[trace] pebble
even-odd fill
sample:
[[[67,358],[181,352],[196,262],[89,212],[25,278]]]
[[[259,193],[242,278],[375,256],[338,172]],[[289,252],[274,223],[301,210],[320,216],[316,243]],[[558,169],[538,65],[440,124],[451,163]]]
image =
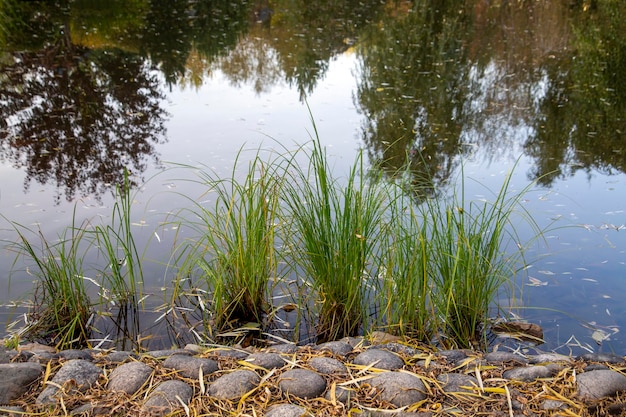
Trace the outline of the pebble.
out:
[[[389,371],[381,374],[373,378],[369,381],[370,385],[381,392],[380,397],[383,401],[389,402],[397,407],[402,407],[410,405],[426,399],[426,389],[420,378],[411,374],[394,371]]]
[[[254,371],[248,370],[237,370],[235,371],[221,376],[212,383],[208,389],[209,394],[217,398],[226,399],[236,399],[240,398],[249,391],[255,388],[260,383],[260,378]]]
[[[563,415],[589,411],[601,401],[606,410],[619,414],[624,408],[618,393],[626,392],[626,376],[619,369],[626,369],[626,359],[615,354],[589,354],[574,358],[553,353],[529,355],[507,352],[476,353],[464,350],[423,351],[394,342],[367,347],[356,340],[329,342],[314,348],[285,344],[262,350],[222,348],[205,348],[195,345],[187,349],[155,351],[140,355],[130,352],[102,352],[73,350],[54,352],[35,344],[30,350],[22,346],[19,351],[0,349],[0,403],[1,415],[44,414],[57,407],[58,414],[73,414],[81,412],[87,415],[110,414],[113,407],[121,407],[110,398],[134,398],[119,415],[157,416],[187,414],[186,408],[209,402],[211,397],[239,402],[250,402],[255,395],[265,399],[255,403],[259,415],[272,417],[309,416],[318,414],[311,404],[331,404],[339,415],[346,415],[348,410],[358,410],[362,416],[429,416],[436,405],[459,415],[476,412],[472,401],[490,401],[494,405],[508,402],[500,388],[509,386],[513,415],[541,415],[549,410]],[[545,385],[552,387],[560,383],[571,384],[572,389],[558,391],[566,397],[556,399],[541,389]],[[431,358],[427,370],[417,360],[420,353]],[[465,392],[466,401],[446,404]],[[373,397],[382,408],[378,410],[369,403]],[[481,386],[497,388],[480,392]],[[466,362],[468,367],[452,365]],[[49,383],[44,383],[44,374],[48,375]],[[531,384],[533,389],[526,389],[524,384]]]
[[[152,372],[152,368],[145,364],[140,362],[130,362],[121,365],[112,371],[109,376],[109,380],[107,384],[107,390],[112,391],[123,392],[131,395],[138,391],[147,381]]]
[[[578,389],[577,393],[578,397],[584,400],[596,400],[608,396],[612,396],[621,391],[626,391],[626,376],[618,372],[606,369],[608,370],[595,370],[581,373],[577,377]]]
[[[395,354],[386,350],[373,348],[365,351],[356,356],[353,361],[354,364],[365,366],[370,366],[374,368],[388,370],[396,370],[401,368],[404,366],[404,362],[402,358]]]
[[[293,369],[283,373],[279,379],[278,386],[283,392],[301,398],[306,399],[319,397],[326,390],[326,380],[316,372],[304,369]]]
[[[162,382],[154,388],[141,408],[141,414],[148,416],[161,416],[172,413],[175,410],[183,407],[183,404],[188,406],[193,394],[193,390],[189,385],[182,381],[176,380],[167,380]]]
[[[84,392],[94,385],[102,373],[102,370],[89,361],[79,359],[75,359],[66,362],[51,380],[52,384],[48,384],[36,399],[36,404],[53,404],[57,402],[57,394],[61,394],[64,396],[72,396]],[[63,391],[59,393],[61,386]]]

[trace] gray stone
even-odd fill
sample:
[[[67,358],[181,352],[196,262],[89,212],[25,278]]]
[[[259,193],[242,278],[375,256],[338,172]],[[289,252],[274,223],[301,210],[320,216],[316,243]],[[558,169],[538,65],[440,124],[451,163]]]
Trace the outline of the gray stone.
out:
[[[389,371],[376,376],[367,382],[381,392],[380,398],[384,401],[388,402],[398,407],[404,407],[426,399],[425,387],[421,379],[416,376],[403,372]]]
[[[615,364],[625,362],[624,357],[613,354],[603,353],[589,353],[579,356],[579,359],[589,362],[603,362]]]
[[[335,385],[330,388],[327,391],[324,398],[329,401],[332,401],[334,395],[336,401],[346,404],[349,402],[350,398],[356,395],[353,390],[340,386]]]
[[[278,368],[282,368],[286,363],[282,356],[276,353],[259,352],[248,355],[244,361],[248,362],[255,366],[258,366],[267,370]]]
[[[275,405],[269,408],[265,415],[267,417],[293,417],[312,416],[312,414],[307,412],[305,408],[297,405],[291,404],[278,404],[280,405]]]
[[[109,376],[109,380],[107,384],[107,389],[111,391],[124,392],[131,395],[138,391],[146,382],[152,373],[152,369],[146,364],[139,362],[130,362],[121,365],[114,369]]]
[[[229,348],[220,348],[212,351],[214,354],[220,357],[231,358],[237,359],[239,360],[247,358],[249,355],[249,353],[241,350]]]
[[[538,365],[534,366],[519,367],[515,368],[505,371],[502,376],[507,379],[526,382],[531,382],[539,378],[547,378],[552,376],[552,372],[547,366]]]
[[[608,370],[593,370],[595,371],[583,372],[577,376],[577,386],[578,384],[577,396],[583,400],[595,400],[614,395],[618,392],[626,391],[626,376],[616,371]]]
[[[403,359],[396,354],[385,350],[372,348],[365,351],[356,356],[353,361],[354,364],[365,366],[371,366],[374,368],[388,370],[394,370],[402,368],[404,365]]]
[[[449,393],[453,392],[457,393],[462,392],[475,392],[471,387],[478,387],[478,382],[476,378],[470,375],[463,374],[457,373],[444,373],[437,376],[437,380],[442,384],[443,391]]]
[[[59,386],[64,387],[64,390],[67,395],[74,395],[78,392],[83,392],[90,388],[98,379],[102,372],[102,370],[89,361],[78,359],[66,362],[50,381],[55,384],[48,384],[44,390],[39,395],[36,400],[36,404],[51,404],[56,403],[56,397],[59,390]]]
[[[29,386],[39,379],[43,373],[43,367],[37,363],[25,362],[27,363],[14,363],[0,364],[0,404],[7,404],[11,401],[18,398],[28,390]]]
[[[453,363],[466,359],[469,355],[468,351],[460,349],[453,349],[449,350],[442,350],[436,353],[445,358],[448,362]]]
[[[296,352],[298,348],[297,345],[289,343],[284,343],[286,344],[282,344],[271,346],[270,349],[274,351],[279,353],[292,354]]]
[[[342,362],[338,360],[333,358],[323,357],[315,357],[309,360],[309,365],[316,371],[321,374],[329,375],[334,374],[344,375],[348,373],[346,366]]]
[[[495,365],[500,365],[506,363],[510,363],[524,365],[528,363],[528,359],[520,355],[510,352],[503,352],[497,351],[495,352],[491,352],[484,355],[484,359],[490,364]]]
[[[126,351],[116,351],[108,354],[102,358],[102,362],[116,364],[122,363],[130,359],[138,359],[138,355],[132,352]]]
[[[218,370],[218,365],[216,361],[208,358],[201,358],[177,354],[169,357],[162,363],[164,367],[173,369],[179,372],[180,375],[187,378],[199,380],[200,370],[202,368],[202,374],[206,376]]]
[[[563,410],[568,408],[566,403],[562,401],[558,400],[548,400],[544,401],[541,407],[544,410],[553,410],[551,411],[559,410]]]
[[[335,355],[340,357],[344,357],[352,352],[353,348],[349,343],[341,341],[332,341],[317,345],[314,349],[321,351],[325,351],[323,350],[329,351]]]
[[[201,354],[203,353],[208,349],[200,345],[190,343],[185,345],[184,350],[192,352],[194,354]]]
[[[83,350],[73,349],[69,349],[58,352],[58,357],[66,360],[83,359],[81,360],[93,361],[93,357],[89,351]]]
[[[326,382],[324,378],[314,371],[303,369],[293,369],[283,373],[279,379],[278,385],[281,390],[286,393],[304,399],[320,397],[326,388]]]
[[[396,353],[408,356],[412,356],[417,354],[418,352],[416,349],[399,343],[391,342],[379,346],[375,346],[372,348],[384,349]]]
[[[212,396],[223,399],[237,399],[241,397],[246,393],[255,388],[260,382],[260,378],[254,371],[248,370],[236,370],[236,371],[223,375],[210,384],[208,391],[208,393]]]
[[[339,340],[343,342],[347,343],[352,346],[353,349],[359,347],[366,347],[371,345],[371,343],[363,337],[362,336],[356,337],[347,336]]]
[[[182,349],[173,349],[171,350],[158,350],[146,352],[143,356],[146,356],[157,359],[165,359],[175,354],[180,355],[186,355],[190,356],[193,355],[193,352],[188,350]]]
[[[10,363],[13,359],[15,357],[19,354],[16,350],[6,348],[6,347],[0,344],[0,364],[5,364]]]
[[[0,417],[23,417],[27,415],[25,411],[22,407],[14,406],[1,406],[0,415]]]
[[[56,353],[44,352],[38,352],[33,354],[29,357],[28,361],[31,362],[43,364],[47,364],[49,362],[53,360],[58,359],[58,354]]]
[[[178,380],[168,380],[160,383],[149,395],[141,410],[143,415],[157,416],[161,416],[172,413],[173,411],[182,407],[181,401],[188,406],[193,394],[193,389],[187,384]]]
[[[533,364],[566,362],[568,363],[573,362],[572,357],[556,353],[543,353],[535,355],[529,355],[527,356],[529,363]]]

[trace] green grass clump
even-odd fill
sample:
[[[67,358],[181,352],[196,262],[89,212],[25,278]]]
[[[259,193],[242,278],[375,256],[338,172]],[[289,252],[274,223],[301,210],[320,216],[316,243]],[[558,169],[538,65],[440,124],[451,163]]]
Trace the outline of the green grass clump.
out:
[[[185,219],[182,225],[198,231],[198,237],[187,246],[177,281],[183,281],[195,275],[206,282],[209,299],[208,307],[212,315],[212,327],[221,329],[251,322],[261,323],[269,309],[270,280],[275,278],[277,267],[275,235],[278,224],[277,212],[281,179],[275,172],[277,165],[263,162],[258,154],[253,157],[243,180],[238,180],[236,170],[241,152],[236,159],[231,178],[219,178],[216,174],[203,170],[199,171],[200,183],[208,189],[198,200],[208,200],[208,208],[201,202],[194,201],[190,210],[193,220]]]
[[[92,305],[86,291],[83,275],[83,254],[81,245],[85,235],[85,229],[73,226],[66,230],[69,235],[61,236],[58,242],[53,244],[47,241],[41,233],[37,233],[41,242],[41,248],[36,248],[26,234],[35,232],[14,223],[19,240],[14,246],[24,259],[28,273],[36,277],[33,306],[29,315],[29,321],[22,333],[24,338],[50,344],[62,349],[85,345],[89,335],[89,330],[86,324],[92,312]]]
[[[383,237],[381,229],[387,196],[382,185],[375,179],[367,179],[363,155],[359,154],[346,179],[341,181],[334,178],[325,151],[317,140],[313,140],[308,167],[294,166],[286,183],[285,194],[286,217],[291,225],[287,230],[295,252],[290,255],[295,268],[305,273],[304,279],[310,281],[320,303],[317,327],[317,335],[319,340],[332,340],[345,336],[356,335],[363,327],[368,311],[365,303],[372,288],[372,261],[376,258],[375,253]]]

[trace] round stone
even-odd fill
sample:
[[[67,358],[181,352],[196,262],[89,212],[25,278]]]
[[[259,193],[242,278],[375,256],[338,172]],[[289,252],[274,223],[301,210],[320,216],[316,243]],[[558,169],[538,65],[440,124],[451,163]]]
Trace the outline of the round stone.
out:
[[[258,366],[267,370],[283,367],[286,363],[282,356],[276,353],[272,353],[258,352],[249,355],[244,361],[248,362],[255,366]]]
[[[475,377],[469,375],[457,373],[444,373],[437,376],[437,380],[442,384],[443,391],[448,393],[455,392],[474,392],[471,387],[478,387],[478,382]]]
[[[67,361],[50,381],[55,384],[48,384],[44,390],[37,396],[36,404],[51,404],[56,402],[56,396],[60,390],[59,387],[63,387],[67,382],[72,381],[72,389],[68,389],[64,394],[73,395],[77,392],[84,392],[95,383],[103,371],[92,363],[81,359]]]
[[[150,393],[148,398],[142,407],[143,411],[151,416],[163,416],[171,413],[175,410],[182,407],[181,401],[188,406],[193,394],[193,389],[188,385],[182,381],[176,380],[168,380],[161,383]]]
[[[332,374],[339,374],[344,375],[348,372],[346,367],[343,363],[338,360],[333,358],[323,357],[314,357],[309,361],[309,365],[316,371],[321,374],[329,375]]]
[[[539,378],[547,378],[552,376],[552,372],[548,367],[540,365],[535,366],[519,367],[505,371],[502,376],[507,379],[526,382],[530,382],[535,380]]]
[[[0,404],[7,404],[11,401],[18,398],[28,390],[29,386],[39,379],[42,376],[44,369],[41,364],[30,362],[23,363],[14,363],[0,364]]]
[[[365,366],[371,366],[375,368],[389,370],[394,370],[402,368],[404,366],[404,362],[402,358],[395,354],[386,350],[378,349],[368,349],[355,357],[353,361],[354,364]]]
[[[280,389],[286,393],[304,399],[320,397],[326,388],[326,380],[316,372],[304,369],[293,369],[283,373],[280,377],[278,384]]]
[[[270,407],[265,416],[268,417],[294,417],[311,416],[306,409],[300,406],[292,404],[281,404]]]
[[[255,388],[260,382],[260,378],[254,371],[248,370],[239,370],[223,375],[210,384],[208,391],[209,395],[223,399],[237,399],[242,397],[246,393]]]
[[[606,397],[615,395],[617,392],[626,391],[626,376],[616,371],[610,370],[596,370],[582,373],[577,376],[577,383],[578,385],[577,396],[583,400],[597,400]]]
[[[389,371],[381,374],[369,380],[369,384],[381,392],[380,398],[384,401],[388,402],[397,407],[404,407],[421,401],[427,398],[425,392],[425,387],[421,379],[416,376],[403,372]]]
[[[206,376],[218,370],[218,365],[216,361],[211,359],[194,357],[186,355],[181,355],[177,354],[169,357],[163,362],[163,366],[178,371],[181,376],[192,379],[199,379],[200,369],[202,370],[202,374]]]
[[[341,341],[333,341],[329,342],[323,343],[316,346],[316,350],[321,350],[319,351],[326,350],[331,352],[337,356],[344,357],[352,352],[353,348],[349,343]]]
[[[146,382],[153,370],[146,364],[139,362],[130,362],[121,365],[114,369],[109,376],[109,380],[107,384],[107,389],[111,391],[124,392],[131,395],[138,391]]]

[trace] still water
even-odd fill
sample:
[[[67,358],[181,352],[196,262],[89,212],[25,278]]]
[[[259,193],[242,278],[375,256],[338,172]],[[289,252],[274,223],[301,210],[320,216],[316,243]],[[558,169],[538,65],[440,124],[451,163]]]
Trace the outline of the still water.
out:
[[[189,204],[181,195],[199,199],[204,190],[184,179],[190,172],[171,169],[173,163],[201,165],[229,177],[239,150],[274,147],[278,142],[289,149],[310,141],[313,121],[338,170],[349,166],[360,148],[372,163],[391,173],[400,168],[409,153],[415,184],[436,192],[456,183],[463,169],[467,196],[488,199],[511,170],[516,191],[536,182],[522,204],[546,233],[526,254],[528,268],[516,278],[517,301],[504,291],[499,302],[506,317],[518,317],[543,326],[546,342],[542,349],[579,353],[590,350],[626,353],[623,331],[626,322],[626,46],[625,3],[606,0],[519,1],[239,1],[89,1],[25,2],[2,0],[0,14],[0,238],[9,243],[17,238],[8,221],[18,222],[54,240],[73,220],[108,221],[113,203],[112,184],[120,184],[126,167],[135,186],[133,221],[138,246],[145,252],[146,310],[125,318],[134,324],[133,338],[154,347],[181,342],[184,336],[167,323],[171,276],[166,266],[177,232],[166,222],[168,214]],[[30,297],[33,279],[10,251],[0,251],[0,281],[3,323],[18,320],[26,309],[15,304]],[[101,318],[99,338],[116,339],[121,329]],[[520,229],[520,239],[532,239],[532,231]],[[126,314],[108,306],[113,317]]]

